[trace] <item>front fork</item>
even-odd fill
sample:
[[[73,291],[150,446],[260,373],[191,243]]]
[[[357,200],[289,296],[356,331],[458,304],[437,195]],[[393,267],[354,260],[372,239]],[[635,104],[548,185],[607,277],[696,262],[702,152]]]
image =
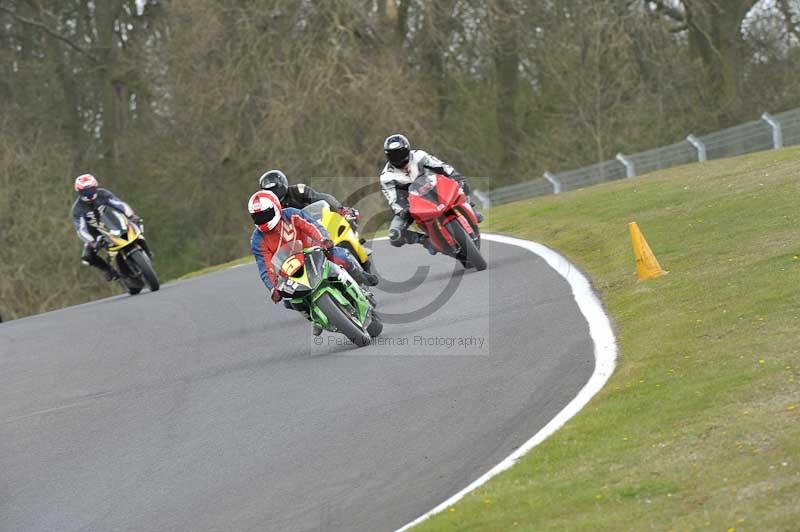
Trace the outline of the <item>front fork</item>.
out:
[[[139,238],[137,241],[138,243],[148,256],[152,261],[152,253],[147,242],[144,238]]]
[[[121,273],[135,277],[139,277],[141,272],[133,268],[128,260],[128,256],[133,252],[141,248],[151,259],[152,256],[147,243],[145,239],[139,238],[124,248],[114,252],[109,252],[109,256],[110,262],[116,262],[116,256],[122,257],[118,264],[118,270],[121,270],[119,263],[125,263],[121,265],[126,271]]]
[[[325,293],[329,293],[334,300],[344,307],[350,306],[356,313],[355,317],[362,322],[363,326],[367,327],[371,321],[369,311],[370,304],[366,296],[362,291],[360,286],[344,268],[330,261],[327,282],[339,286],[324,287],[316,292],[313,297],[313,302]],[[318,312],[318,308],[314,303],[313,309]]]
[[[463,227],[468,236],[474,240],[475,238],[475,231],[466,216],[457,210],[442,219],[437,219],[432,223],[437,239],[445,244],[450,253],[454,255],[458,253],[458,244],[452,234],[448,231],[446,226],[452,221],[457,220],[459,224]]]

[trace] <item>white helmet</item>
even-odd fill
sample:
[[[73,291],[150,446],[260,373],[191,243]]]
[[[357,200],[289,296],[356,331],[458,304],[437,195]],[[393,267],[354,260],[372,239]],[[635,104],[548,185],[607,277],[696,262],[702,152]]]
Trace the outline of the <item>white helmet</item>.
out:
[[[280,202],[275,194],[269,191],[261,190],[252,195],[248,203],[248,210],[257,228],[262,232],[271,232],[277,225],[281,218],[282,212]]]
[[[91,202],[95,200],[97,196],[98,183],[95,177],[90,174],[82,174],[76,178],[74,185],[75,192],[78,192],[80,199],[85,202]]]

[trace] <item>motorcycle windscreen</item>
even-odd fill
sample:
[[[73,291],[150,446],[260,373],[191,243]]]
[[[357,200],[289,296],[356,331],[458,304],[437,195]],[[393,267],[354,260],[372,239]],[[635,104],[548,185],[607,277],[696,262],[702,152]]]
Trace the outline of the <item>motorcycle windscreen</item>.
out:
[[[271,267],[273,274],[277,277],[289,277],[297,270],[298,266],[302,266],[303,261],[296,257],[298,254],[302,254],[303,250],[303,244],[300,240],[284,243],[274,254],[271,261]]]
[[[316,288],[318,284],[322,281],[326,259],[324,252],[319,247],[306,255],[306,272],[308,283],[312,288]]]
[[[103,208],[100,218],[102,226],[114,236],[118,236],[127,235],[127,222],[122,215],[113,209],[109,208]]]
[[[459,197],[462,193],[460,186],[456,181],[445,176],[439,176],[438,183],[436,189],[438,196],[438,202],[445,206],[445,212],[459,202]]]
[[[306,206],[302,210],[312,218],[316,220],[322,220],[325,210],[330,210],[329,204],[324,200],[320,200]]]
[[[410,185],[408,197],[409,209],[411,215],[415,220],[428,221],[433,220],[441,216],[446,206],[440,204],[437,189],[439,180],[435,174],[425,174],[420,176]]]
[[[438,175],[430,173],[423,173],[416,178],[414,182],[410,185],[408,189],[411,194],[422,196],[426,196],[437,187],[438,179]]]

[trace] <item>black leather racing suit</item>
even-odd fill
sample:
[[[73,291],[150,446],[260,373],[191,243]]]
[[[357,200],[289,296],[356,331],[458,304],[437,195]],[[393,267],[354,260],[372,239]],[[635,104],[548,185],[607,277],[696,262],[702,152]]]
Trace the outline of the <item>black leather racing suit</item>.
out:
[[[317,201],[323,200],[327,202],[333,211],[340,211],[343,206],[333,195],[316,191],[312,188],[303,184],[298,184],[289,186],[286,194],[281,202],[282,206],[301,209]]]
[[[71,208],[71,214],[78,236],[84,243],[81,259],[84,263],[97,268],[107,274],[111,273],[111,268],[105,260],[97,255],[97,250],[94,245],[100,233],[96,228],[97,223],[101,216],[100,208],[113,208],[129,217],[136,216],[132,208],[105,188],[97,188],[97,198],[90,202],[83,201],[78,197]]]
[[[312,188],[304,184],[290,185],[281,203],[282,207],[289,207],[302,210],[305,207],[315,202],[322,200],[326,201],[332,210],[337,212],[343,214],[344,205],[336,199],[333,195],[316,191]],[[357,231],[357,218],[346,217],[353,231]]]

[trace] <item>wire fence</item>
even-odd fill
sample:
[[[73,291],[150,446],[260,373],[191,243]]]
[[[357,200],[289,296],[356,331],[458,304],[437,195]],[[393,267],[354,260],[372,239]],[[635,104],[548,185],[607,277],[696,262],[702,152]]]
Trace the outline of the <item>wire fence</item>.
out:
[[[532,197],[541,196],[581,188],[608,181],[645,174],[657,170],[691,163],[724,158],[800,144],[800,108],[772,115],[766,113],[758,120],[701,136],[690,135],[682,142],[629,155],[619,154],[615,159],[573,170],[556,173],[546,172],[543,178],[533,180],[494,189],[488,192],[477,192],[485,207]]]

